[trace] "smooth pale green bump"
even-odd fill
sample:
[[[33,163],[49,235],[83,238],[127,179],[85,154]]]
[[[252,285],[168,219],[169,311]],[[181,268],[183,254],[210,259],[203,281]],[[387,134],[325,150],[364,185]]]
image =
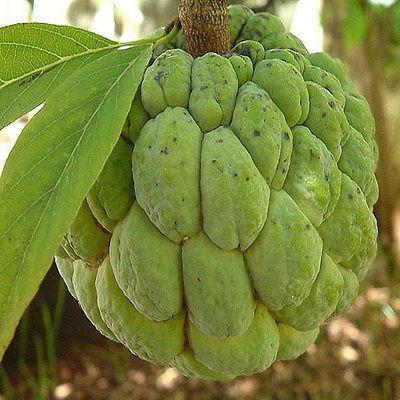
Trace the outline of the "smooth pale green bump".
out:
[[[375,259],[377,251],[377,240],[378,232],[377,223],[371,209],[369,225],[369,229],[365,229],[362,237],[362,241],[361,250],[357,253],[353,254],[351,258],[342,262],[343,266],[353,271],[357,276],[360,281],[364,278],[373,260]]]
[[[103,260],[108,253],[108,246],[110,238],[110,234],[100,225],[93,215],[85,199],[84,200],[71,226],[65,235],[66,241],[76,255],[89,265],[94,266],[98,266]]]
[[[281,150],[276,171],[273,179],[270,185],[270,189],[278,190],[282,189],[288,173],[291,162],[291,157],[293,150],[293,135],[291,129],[281,132]]]
[[[228,22],[230,37],[230,41],[233,45],[235,43],[241,31],[247,20],[251,16],[255,14],[251,9],[244,5],[240,4],[235,4],[228,7]]]
[[[357,276],[350,270],[339,265],[338,266],[339,270],[342,275],[344,283],[343,288],[343,292],[333,313],[329,317],[329,319],[333,319],[344,313],[348,311],[351,306],[355,301],[358,295],[359,289],[359,282]]]
[[[323,243],[318,233],[291,197],[284,190],[278,191],[271,190],[270,204],[266,223],[259,236],[253,244],[245,253],[245,259],[252,278],[255,289],[261,301],[271,310],[279,310],[287,307],[299,305],[309,294],[320,269]]]
[[[369,245],[374,247],[373,241],[376,240],[376,221],[369,207],[361,190],[355,182],[350,179],[347,175],[342,173],[341,189],[341,193],[335,209],[331,215],[322,223],[318,230],[324,243],[324,248],[333,261],[339,263],[350,259],[359,252],[366,251]],[[352,267],[356,269],[356,265]]]
[[[264,179],[258,170],[249,154],[240,141],[228,127],[221,127],[205,134],[202,145],[200,186],[202,202],[203,228],[206,233],[215,244],[227,251],[239,247],[243,251],[251,245],[261,230],[266,221],[270,191]]]
[[[310,330],[304,331],[300,331],[288,325],[283,323],[278,323],[279,335],[279,348],[277,356],[277,360],[292,360],[298,357],[305,352],[310,345],[315,341],[319,333],[319,327]]]
[[[353,94],[346,94],[346,102],[344,110],[346,116],[351,126],[361,133],[365,141],[369,144],[372,140],[375,132],[375,122],[368,103],[364,97],[358,94],[351,93]]]
[[[291,127],[304,121],[308,114],[309,104],[309,97],[307,87],[300,72],[296,68],[290,64],[281,60],[275,59],[263,60],[255,66],[254,73],[252,80],[254,82],[267,91],[269,95],[285,116],[287,124]]]
[[[374,169],[376,169],[378,164],[379,154],[379,148],[376,141],[375,140],[371,140],[370,145],[371,152],[373,156]]]
[[[76,295],[72,279],[74,269],[72,260],[68,258],[57,256],[55,256],[55,263],[57,268],[67,287],[71,295],[76,299],[77,299],[77,295]]]
[[[92,188],[88,192],[86,199],[90,209],[97,220],[105,229],[111,232],[117,222],[123,218],[130,207],[134,199],[134,192],[131,163],[133,147],[131,143],[122,138],[120,138],[114,148],[103,169]]]
[[[365,194],[371,183],[374,178],[375,165],[374,164],[374,158],[371,147],[364,139],[361,133],[351,127],[349,138],[342,148],[342,155],[338,162],[339,169],[346,174],[359,185],[361,189]]]
[[[275,361],[279,345],[279,333],[277,325],[265,306],[260,303],[257,303],[253,320],[248,329],[243,335],[220,338],[216,338],[207,336],[199,330],[189,321],[188,326],[188,331],[189,343],[193,351],[195,358],[210,369],[221,373],[238,375],[245,374],[251,374],[263,371],[267,368]]]
[[[379,189],[378,182],[375,176],[374,175],[372,180],[368,186],[365,193],[368,206],[372,209],[372,208],[376,203],[378,199],[379,195]]]
[[[224,337],[240,335],[247,330],[253,318],[255,305],[253,298],[252,288],[242,253],[238,250],[225,251],[221,249],[212,243],[202,231],[196,236],[191,238],[184,243],[182,250],[183,274],[184,291],[190,321],[205,335],[216,337]]]
[[[228,59],[215,53],[207,53],[203,56],[196,58],[192,65],[191,86],[191,91],[189,101],[189,111],[203,132],[211,131],[222,125],[228,125],[231,119],[235,104],[238,87],[238,80],[235,71]]]
[[[329,92],[316,83],[307,81],[306,83],[308,88],[310,104],[309,113],[304,125],[308,127],[312,133],[324,142],[328,149],[334,156],[337,161],[341,157],[342,146],[346,141],[350,133],[350,127],[343,110],[338,103],[335,97]]]
[[[145,125],[134,147],[133,154],[133,176],[135,184],[135,192],[138,203],[143,208],[150,219],[162,233],[172,240],[178,242],[197,233],[201,228],[200,191],[199,185],[200,171],[200,158],[202,135],[201,130],[186,109],[178,107],[167,109]]]
[[[330,92],[336,99],[340,107],[344,109],[345,101],[345,95],[342,88],[340,81],[336,77],[336,76],[325,70],[316,66],[310,65],[304,69],[303,76],[305,81],[311,81],[319,85]]]
[[[304,55],[294,50],[288,49],[270,49],[265,52],[264,60],[268,60],[273,59],[278,59],[288,63],[292,65],[302,74],[306,66],[310,66],[310,62],[306,59]]]
[[[224,374],[211,370],[201,363],[194,358],[193,352],[189,349],[187,349],[175,357],[170,363],[173,368],[182,374],[187,377],[194,378],[200,378],[206,380],[229,380],[235,378],[235,375],[229,374]]]
[[[266,12],[262,12],[253,15],[248,18],[240,33],[239,37],[236,42],[240,42],[246,40],[251,40],[259,42],[267,36],[276,32],[285,32],[285,27],[279,18],[270,14]]]
[[[319,67],[322,69],[327,71],[335,76],[339,81],[343,87],[346,81],[346,75],[343,64],[339,59],[333,57],[326,53],[322,52],[318,52],[307,55],[308,60],[310,61],[312,65]]]
[[[238,137],[253,158],[254,162],[267,183],[270,184],[276,172],[280,158],[282,139],[282,133],[290,131],[283,114],[271,99],[267,92],[253,82],[247,82],[240,88],[230,127]]]
[[[339,198],[341,185],[341,174],[334,159],[333,155],[329,152],[324,143],[312,134],[309,129],[303,126],[297,126],[292,129],[293,135],[293,149],[289,171],[284,186],[285,191],[292,197],[303,212],[310,220],[315,227],[319,226],[333,211]]]
[[[290,49],[298,52],[304,55],[308,54],[306,49],[303,43],[294,35],[289,32],[275,32],[265,37],[261,42],[265,50],[278,48],[285,49]]]
[[[97,330],[106,337],[117,342],[117,339],[111,330],[107,326],[101,317],[97,302],[97,296],[95,284],[97,273],[97,268],[88,267],[81,261],[75,261],[73,267],[73,273],[72,280],[77,299],[80,306],[89,320],[90,320]]]
[[[97,293],[97,301],[101,316],[108,327],[122,344],[134,354],[145,360],[162,365],[166,364],[183,351],[184,341],[184,330],[185,313],[178,314],[166,321],[160,322],[155,322],[150,320],[136,310],[132,303],[126,298],[118,286],[116,281],[108,258],[106,258],[98,270],[95,284]]]
[[[239,87],[243,85],[243,84],[251,79],[253,75],[253,65],[249,57],[235,54],[229,54],[228,58],[232,65],[237,77]]]
[[[154,321],[163,321],[180,312],[182,307],[181,249],[180,245],[170,240],[159,232],[157,228],[153,225],[139,205],[135,202],[124,219],[116,227],[110,243],[110,262],[118,285],[127,297],[143,315]]]
[[[190,54],[180,49],[168,50],[160,55],[150,67],[146,70],[141,87],[141,97],[143,106],[149,114],[153,117],[165,110],[168,107],[180,107],[187,108],[188,106],[191,81],[191,70],[193,59]]]
[[[251,40],[246,40],[241,42],[234,46],[231,52],[239,55],[246,56],[250,58],[253,64],[256,64],[263,59],[265,55],[265,51],[262,45],[258,42]]]
[[[127,119],[127,124],[128,131],[126,136],[134,143],[139,136],[140,132],[144,125],[150,118],[150,116],[143,106],[141,99],[141,92],[140,88],[139,88],[132,103]]]
[[[336,308],[337,304],[343,293],[344,280],[338,268],[329,256],[323,252],[320,270],[309,296],[298,306],[285,308],[275,312],[275,316],[279,321],[287,324],[300,331],[306,331],[318,328],[322,322],[326,320],[333,312]]]

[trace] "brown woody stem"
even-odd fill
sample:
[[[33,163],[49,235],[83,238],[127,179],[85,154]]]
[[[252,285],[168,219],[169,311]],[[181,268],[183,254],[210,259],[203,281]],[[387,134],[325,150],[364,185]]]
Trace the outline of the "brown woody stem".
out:
[[[186,37],[187,50],[193,57],[197,57],[209,52],[214,52],[220,54],[227,54],[230,48],[230,40],[227,15],[227,8],[228,0],[180,0],[179,9],[179,18]]]

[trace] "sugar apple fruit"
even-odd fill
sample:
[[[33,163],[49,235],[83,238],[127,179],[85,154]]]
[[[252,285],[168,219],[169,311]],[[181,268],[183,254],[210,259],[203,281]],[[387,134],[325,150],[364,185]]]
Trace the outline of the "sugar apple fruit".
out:
[[[228,379],[238,375],[263,371],[276,361],[296,358],[316,339],[321,324],[348,310],[358,294],[359,284],[376,253],[377,226],[372,211],[378,192],[374,171],[377,163],[377,148],[374,138],[374,121],[366,100],[355,91],[340,62],[323,53],[309,54],[298,38],[286,32],[280,20],[267,13],[254,14],[249,8],[236,5],[228,9],[232,50],[227,56],[210,53],[195,59],[185,51],[184,35],[180,32],[171,44],[158,47],[141,83],[120,138],[97,181],[87,195],[56,256],[57,266],[71,293],[79,302],[84,312],[102,334],[125,345],[135,355],[159,365],[170,364],[185,375],[211,379]]]

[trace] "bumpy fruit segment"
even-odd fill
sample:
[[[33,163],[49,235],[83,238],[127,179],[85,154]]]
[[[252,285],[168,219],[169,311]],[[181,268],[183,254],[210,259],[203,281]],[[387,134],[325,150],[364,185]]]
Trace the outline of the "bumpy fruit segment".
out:
[[[172,43],[157,48],[133,102],[120,138],[96,183],[89,192],[56,257],[57,266],[69,289],[91,321],[102,334],[125,345],[136,355],[157,364],[169,364],[185,375],[207,379],[222,380],[262,371],[278,360],[290,360],[304,353],[317,336],[322,323],[347,311],[356,299],[360,282],[375,256],[377,229],[372,210],[378,195],[375,171],[378,156],[372,115],[364,98],[356,93],[340,62],[323,53],[309,54],[298,38],[286,32],[280,20],[266,13],[255,14],[245,6],[235,5],[228,9],[232,50],[227,56],[209,53],[194,60],[185,50],[185,36],[181,31]]]

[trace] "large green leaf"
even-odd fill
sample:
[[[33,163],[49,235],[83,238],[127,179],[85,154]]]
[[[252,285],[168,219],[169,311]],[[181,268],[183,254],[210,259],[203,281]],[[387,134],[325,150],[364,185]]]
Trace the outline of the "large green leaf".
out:
[[[151,56],[151,44],[127,48],[113,49],[67,78],[50,95],[43,107],[27,125],[9,156],[0,179],[0,359],[12,337],[21,315],[31,300],[50,265],[63,235],[74,218],[88,190],[94,183],[118,138],[129,110],[131,102]]]
[[[99,57],[112,47],[117,47],[118,43],[83,29],[69,26],[61,26],[42,23],[26,23],[12,25],[0,28],[0,129],[44,101],[54,88],[64,79],[77,69]]]

